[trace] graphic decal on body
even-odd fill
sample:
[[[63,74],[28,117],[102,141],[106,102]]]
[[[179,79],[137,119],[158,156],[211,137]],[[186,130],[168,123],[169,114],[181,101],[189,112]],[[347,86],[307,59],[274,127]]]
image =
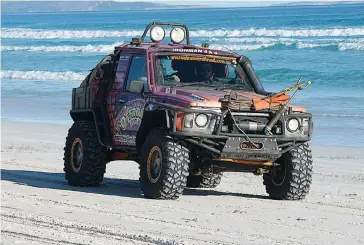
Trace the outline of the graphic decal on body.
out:
[[[198,61],[205,62],[221,64],[231,64],[232,62],[231,60],[227,60],[214,58],[204,57],[186,56],[169,56],[166,58],[174,60],[196,61]]]
[[[165,93],[177,94],[176,93],[176,89],[174,88],[166,87],[165,89]]]
[[[117,131],[121,130],[125,130],[136,131],[140,125],[143,114],[144,108],[146,101],[142,99],[137,99],[127,102],[120,112],[116,119],[116,127]]]
[[[125,145],[132,146],[136,145],[136,134],[123,134],[119,135],[115,135],[115,142],[119,145]]]
[[[202,49],[195,49],[187,48],[189,49],[179,48],[175,48],[171,51],[175,52],[188,53],[193,53],[208,54],[212,54],[217,55],[218,53],[218,52],[210,50]]]
[[[205,102],[206,100],[203,98],[197,95],[193,94],[189,95],[189,98],[195,101],[201,102]]]
[[[142,119],[146,102],[146,100],[142,99],[134,99],[127,102],[118,115],[115,120],[115,137],[114,139],[116,144],[131,145],[135,145],[135,140],[136,136],[135,135],[140,126]]]

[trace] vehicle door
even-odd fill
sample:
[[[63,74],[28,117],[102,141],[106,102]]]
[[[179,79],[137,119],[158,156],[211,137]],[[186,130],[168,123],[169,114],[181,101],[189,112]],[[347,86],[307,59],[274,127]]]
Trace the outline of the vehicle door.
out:
[[[136,146],[136,135],[141,123],[142,118],[146,101],[143,95],[143,92],[148,92],[147,64],[145,55],[125,55],[121,54],[118,65],[115,82],[116,86],[112,97],[114,97],[111,102],[114,106],[114,114],[113,112],[114,119],[111,123],[113,128],[112,132],[115,145],[128,146]]]

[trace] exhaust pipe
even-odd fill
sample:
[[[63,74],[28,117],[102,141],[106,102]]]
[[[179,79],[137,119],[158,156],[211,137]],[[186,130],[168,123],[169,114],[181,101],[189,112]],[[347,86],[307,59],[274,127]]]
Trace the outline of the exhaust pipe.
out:
[[[253,67],[251,62],[247,57],[243,56],[241,56],[238,62],[242,67],[248,76],[255,90],[258,94],[267,95],[271,94],[271,92],[269,92],[265,91]]]

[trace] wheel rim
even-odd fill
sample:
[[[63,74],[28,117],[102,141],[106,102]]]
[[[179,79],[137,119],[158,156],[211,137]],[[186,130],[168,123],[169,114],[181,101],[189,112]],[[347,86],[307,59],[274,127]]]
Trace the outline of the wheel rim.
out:
[[[79,172],[79,171],[81,168],[83,160],[83,146],[81,140],[78,138],[76,138],[73,142],[71,149],[71,166],[74,172]]]
[[[147,164],[147,168],[148,178],[151,183],[156,183],[158,180],[160,176],[162,167],[162,154],[160,149],[158,146],[154,146],[150,151],[148,157]]]
[[[270,174],[272,182],[275,186],[281,186],[284,182],[286,178],[287,169],[287,165],[285,157],[282,157],[279,162],[276,162],[280,165],[272,167],[270,171]]]

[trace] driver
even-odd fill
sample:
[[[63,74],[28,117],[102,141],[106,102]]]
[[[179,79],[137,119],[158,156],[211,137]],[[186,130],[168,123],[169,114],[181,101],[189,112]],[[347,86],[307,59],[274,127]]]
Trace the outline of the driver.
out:
[[[212,83],[213,77],[212,67],[210,63],[202,63],[198,65],[197,64],[196,71],[197,81],[200,82],[207,82]]]

